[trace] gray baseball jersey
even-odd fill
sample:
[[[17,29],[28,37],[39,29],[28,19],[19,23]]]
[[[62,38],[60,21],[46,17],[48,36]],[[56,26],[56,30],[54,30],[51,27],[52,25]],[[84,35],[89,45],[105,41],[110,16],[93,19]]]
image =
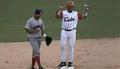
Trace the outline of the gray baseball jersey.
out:
[[[26,25],[25,28],[28,29],[34,30],[34,27],[38,25],[41,25],[43,29],[45,29],[42,19],[37,20],[33,17],[28,20]],[[39,33],[28,34],[28,36],[29,38],[34,37],[41,37],[41,32],[37,32]]]

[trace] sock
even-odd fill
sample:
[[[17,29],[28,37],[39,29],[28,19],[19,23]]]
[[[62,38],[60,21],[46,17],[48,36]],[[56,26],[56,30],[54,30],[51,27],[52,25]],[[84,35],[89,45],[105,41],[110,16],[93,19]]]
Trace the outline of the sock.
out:
[[[37,63],[40,69],[41,65],[40,60],[40,56],[38,56],[37,58],[36,56]]]
[[[31,67],[34,68],[36,62],[36,58],[34,57],[33,56],[32,61]]]

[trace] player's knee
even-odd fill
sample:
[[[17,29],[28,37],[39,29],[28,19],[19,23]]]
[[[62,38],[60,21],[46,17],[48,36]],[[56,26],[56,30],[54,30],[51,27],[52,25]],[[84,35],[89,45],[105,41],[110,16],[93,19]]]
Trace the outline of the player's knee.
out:
[[[69,43],[70,48],[71,47],[75,47],[74,46],[75,43]]]
[[[41,56],[40,55],[40,51],[39,50],[35,50],[34,52],[33,50],[33,57]]]
[[[61,50],[64,50],[66,46],[65,45],[61,45]]]
[[[74,47],[74,45],[72,44],[68,45],[71,47]]]
[[[61,46],[63,47],[67,45],[66,44],[65,42],[61,42]]]

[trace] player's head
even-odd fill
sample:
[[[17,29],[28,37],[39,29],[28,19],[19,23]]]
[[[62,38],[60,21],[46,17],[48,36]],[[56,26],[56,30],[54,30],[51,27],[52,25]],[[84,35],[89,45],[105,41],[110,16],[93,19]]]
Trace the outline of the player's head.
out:
[[[38,19],[40,18],[42,14],[42,10],[38,9],[36,9],[35,12],[35,18]]]
[[[69,1],[66,3],[66,7],[68,12],[72,12],[74,8],[74,2],[73,1]]]

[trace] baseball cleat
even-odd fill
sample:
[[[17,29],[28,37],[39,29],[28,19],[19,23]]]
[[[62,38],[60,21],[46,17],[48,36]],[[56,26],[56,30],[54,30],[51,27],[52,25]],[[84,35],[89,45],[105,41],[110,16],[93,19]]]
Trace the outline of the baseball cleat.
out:
[[[68,62],[68,67],[72,67],[73,65],[73,63],[72,62]]]
[[[66,62],[62,62],[57,66],[60,67],[66,66]]]
[[[38,69],[44,69],[42,66]]]
[[[32,67],[29,69],[37,69],[33,67]]]
[[[68,67],[67,69],[74,69],[73,65],[72,67]]]

